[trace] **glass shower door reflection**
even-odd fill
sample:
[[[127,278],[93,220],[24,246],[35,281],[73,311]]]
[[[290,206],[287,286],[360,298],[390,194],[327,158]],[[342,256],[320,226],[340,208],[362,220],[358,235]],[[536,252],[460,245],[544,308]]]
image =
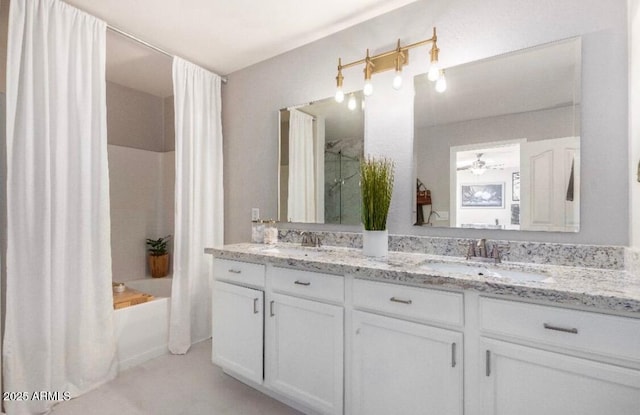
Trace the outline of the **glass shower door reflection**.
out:
[[[359,160],[355,157],[348,156],[339,151],[337,152],[325,151],[325,223],[334,224],[341,224],[356,225],[360,223],[360,203],[359,168]]]

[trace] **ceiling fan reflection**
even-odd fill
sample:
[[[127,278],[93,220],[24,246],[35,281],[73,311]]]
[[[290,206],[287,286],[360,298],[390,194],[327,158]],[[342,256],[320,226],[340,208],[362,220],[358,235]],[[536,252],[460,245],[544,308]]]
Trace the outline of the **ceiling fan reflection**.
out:
[[[505,168],[503,163],[496,163],[489,160],[486,161],[481,159],[484,153],[477,153],[476,155],[477,159],[470,163],[464,166],[458,167],[456,171],[461,171],[468,170],[474,175],[480,175],[484,174],[487,170],[492,169],[500,170]]]

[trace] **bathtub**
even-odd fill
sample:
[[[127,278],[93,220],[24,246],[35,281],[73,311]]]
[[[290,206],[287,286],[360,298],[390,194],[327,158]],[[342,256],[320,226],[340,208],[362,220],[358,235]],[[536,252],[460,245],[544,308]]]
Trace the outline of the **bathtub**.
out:
[[[137,365],[152,358],[168,353],[168,334],[172,278],[147,278],[124,282],[127,287],[153,295],[155,300],[121,309],[114,310],[114,321],[117,344],[117,355],[120,371]]]

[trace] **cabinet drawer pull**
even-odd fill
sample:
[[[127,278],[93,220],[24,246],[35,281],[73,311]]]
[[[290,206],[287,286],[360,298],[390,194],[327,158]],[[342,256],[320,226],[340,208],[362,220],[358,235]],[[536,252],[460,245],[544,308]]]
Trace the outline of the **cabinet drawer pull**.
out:
[[[229,269],[228,272],[236,274],[239,274],[243,271],[236,269]]]
[[[491,373],[491,368],[490,359],[491,355],[489,350],[486,350],[486,362],[485,373],[487,377],[489,377]]]
[[[394,297],[392,297],[391,296],[390,301],[400,303],[409,305],[412,304],[412,300],[407,300]]]
[[[456,360],[456,344],[455,342],[451,344],[451,367],[454,368],[455,368],[457,363]]]
[[[258,314],[259,312],[258,308],[258,304],[259,298],[254,298],[253,303],[253,310],[254,314]]]
[[[545,329],[557,331],[574,334],[578,334],[578,329],[576,328],[567,328],[555,326],[545,323],[543,325]]]
[[[310,286],[311,284],[311,282],[306,282],[297,280],[293,283],[295,284],[305,286]]]
[[[270,315],[271,317],[275,316],[274,311],[274,300],[273,300],[271,301],[270,302]]]

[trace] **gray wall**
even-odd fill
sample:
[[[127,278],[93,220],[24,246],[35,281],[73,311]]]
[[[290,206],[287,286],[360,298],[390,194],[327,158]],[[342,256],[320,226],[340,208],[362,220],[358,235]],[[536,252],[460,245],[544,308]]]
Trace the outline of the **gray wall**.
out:
[[[9,8],[10,4],[9,0],[0,0],[0,92],[6,93],[6,74],[7,52],[8,28]]]
[[[164,98],[163,104],[164,108],[164,124],[163,145],[164,151],[175,151],[175,130],[174,107],[174,99],[173,95],[168,97]]]
[[[462,236],[573,243],[626,245],[629,241],[627,94],[627,5],[625,1],[583,0],[552,1],[548,0],[495,0],[489,3],[470,0],[430,0],[418,2],[318,41],[229,75],[229,82],[223,89],[223,121],[225,169],[225,243],[231,243],[250,240],[250,208],[259,206],[263,217],[275,217],[277,208],[278,132],[278,109],[334,95],[337,58],[341,57],[346,62],[362,58],[367,47],[374,54],[394,48],[398,37],[406,44],[430,37],[432,27],[437,25],[441,62],[444,68],[560,39],[582,35],[583,85],[582,118],[582,229],[577,234],[420,228],[412,227],[413,127],[412,75],[426,71],[428,48],[412,50],[411,65],[405,68],[405,85],[400,93],[392,95],[390,73],[374,75],[374,93],[366,107],[366,153],[389,155],[396,160],[396,184],[389,221],[390,233],[441,236]],[[362,67],[344,70],[346,91],[362,89]],[[324,227],[324,229],[359,229],[355,227]]]
[[[142,278],[149,275],[146,263],[146,238],[156,238],[173,233],[174,190],[174,166],[173,97],[162,98],[107,81],[107,118],[111,213],[112,272],[114,281],[125,281]]]
[[[165,151],[164,146],[164,99],[111,82],[107,82],[106,94],[107,108],[108,144],[160,152]]]

